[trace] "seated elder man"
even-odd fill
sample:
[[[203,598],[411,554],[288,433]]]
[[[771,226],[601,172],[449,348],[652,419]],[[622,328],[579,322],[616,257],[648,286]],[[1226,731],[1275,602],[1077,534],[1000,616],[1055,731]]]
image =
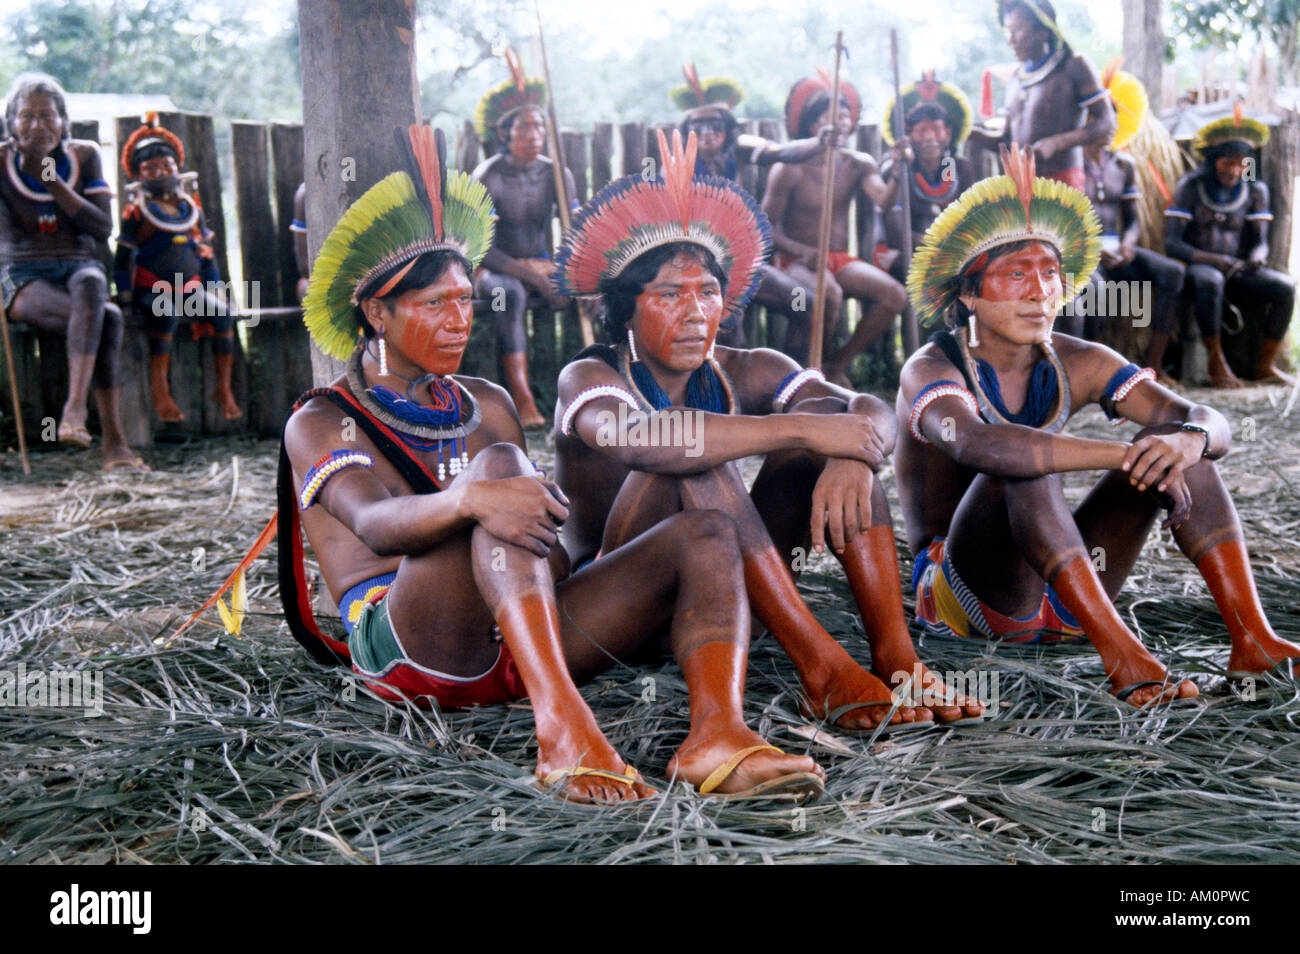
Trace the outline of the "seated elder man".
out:
[[[43,330],[67,335],[69,389],[56,434],[60,442],[88,449],[93,441],[86,427],[88,396],[93,390],[102,430],[104,470],[142,471],[149,470],[128,448],[120,417],[120,358],[123,319],[117,307],[109,302],[106,272],[97,256],[96,245],[112,233],[110,188],[103,178],[98,150],[94,143],[71,140],[64,91],[53,78],[42,74],[24,74],[15,80],[6,105],[6,122],[11,138],[0,145],[0,276],[1,303],[10,318]]]
[[[1004,176],[983,181],[944,212],[930,229],[909,274],[909,289],[919,320],[947,318],[951,330],[940,331],[904,365],[897,407],[900,437],[896,469],[909,542],[916,556],[917,615],[928,628],[950,634],[1020,641],[1088,638],[1099,652],[1116,698],[1137,707],[1198,694],[1195,684],[1172,677],[1123,622],[1113,604],[1162,507],[1180,550],[1197,566],[1226,621],[1231,642],[1230,673],[1259,673],[1300,655],[1300,647],[1279,638],[1269,625],[1257,595],[1238,518],[1214,462],[1228,451],[1230,428],[1219,412],[1187,401],[1158,384],[1151,369],[1140,369],[1103,346],[1051,331],[1066,292],[1061,276],[1088,276],[1098,262],[1100,225],[1085,196],[1060,182],[1035,177],[1032,153],[1003,151]],[[1124,416],[1144,426],[1132,442],[1072,437],[1062,432],[1072,414],[1095,401],[1112,418]],[[1107,471],[1082,504],[1072,513],[1063,495],[1061,473],[1085,470]],[[1094,567],[1093,554],[1105,553],[1104,567]]]
[[[690,781],[703,794],[818,794],[824,774],[810,758],[784,755],[743,724],[741,706],[749,622],[733,529],[719,514],[673,520],[585,573],[572,577],[556,531],[568,514],[568,501],[529,463],[517,411],[504,390],[482,379],[455,377],[470,334],[473,268],[491,245],[493,208],[484,187],[460,172],[444,181],[431,129],[413,126],[402,138],[410,169],[387,176],[347,210],[321,249],[304,303],[306,324],[323,351],[348,360],[348,371],[329,388],[311,392],[286,425],[279,487],[283,602],[292,632],[318,659],[346,659],[383,697],[462,707],[530,698],[538,727],[538,779],[574,800],[605,802],[636,800],[655,793],[608,743],[575,686],[652,641],[666,640],[680,663],[690,695],[690,732],[668,765],[669,774]],[[346,643],[324,636],[306,611],[298,515],[349,631]]]
[[[671,519],[721,511],[730,517],[738,535],[746,588],[755,612],[796,665],[806,712],[846,730],[875,731],[881,726],[979,718],[983,707],[949,694],[916,656],[905,621],[893,533],[885,492],[874,474],[892,448],[895,427],[889,408],[874,397],[837,388],[778,352],[714,346],[725,311],[740,312],[759,281],[768,243],[767,219],[746,192],[727,180],[693,176],[696,143],[675,133],[671,152],[661,134],[664,179],[650,182],[634,177],[611,184],[584,208],[558,257],[557,282],[566,295],[603,294],[612,346],[592,345],[562,371],[558,386],[557,479],[573,503],[564,541],[575,564],[596,568]],[[799,548],[823,548],[827,529],[858,604],[871,646],[874,674],[863,669],[819,624],[796,589],[788,560],[803,568]],[[895,701],[886,680],[898,684],[917,672],[926,697],[940,699],[932,711]],[[755,454],[767,455],[750,495],[734,461]]]

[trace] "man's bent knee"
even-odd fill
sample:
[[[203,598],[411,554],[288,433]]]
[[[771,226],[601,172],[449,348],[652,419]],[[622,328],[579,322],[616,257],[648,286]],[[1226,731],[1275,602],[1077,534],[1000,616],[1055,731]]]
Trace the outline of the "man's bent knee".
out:
[[[466,472],[479,479],[506,479],[518,476],[534,476],[536,472],[526,454],[516,445],[506,442],[500,442],[484,448],[472,459]]]

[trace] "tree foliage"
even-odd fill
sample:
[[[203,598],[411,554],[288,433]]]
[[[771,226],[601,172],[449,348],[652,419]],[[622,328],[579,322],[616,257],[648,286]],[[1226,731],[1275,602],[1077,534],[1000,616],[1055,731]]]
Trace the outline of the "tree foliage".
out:
[[[1184,36],[1199,46],[1233,50],[1245,40],[1258,39],[1270,43],[1276,53],[1282,77],[1291,84],[1300,81],[1300,0],[1173,0],[1172,6],[1176,35]]]

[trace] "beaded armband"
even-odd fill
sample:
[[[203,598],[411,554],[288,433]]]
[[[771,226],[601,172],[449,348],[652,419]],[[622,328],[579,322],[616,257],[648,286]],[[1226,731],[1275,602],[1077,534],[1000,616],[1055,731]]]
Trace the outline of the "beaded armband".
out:
[[[572,436],[571,428],[576,415],[586,404],[603,397],[613,397],[627,404],[634,410],[641,409],[633,395],[626,390],[615,385],[601,385],[588,388],[579,393],[569,405],[561,419],[559,432],[565,436]]]
[[[979,415],[978,403],[974,395],[963,385],[951,380],[940,380],[929,384],[919,392],[913,403],[908,422],[909,431],[916,440],[923,444],[932,445],[931,441],[926,438],[920,428],[920,419],[925,410],[934,402],[944,397],[953,396],[959,398],[974,414]]]
[[[775,391],[772,404],[774,412],[783,414],[794,395],[807,383],[814,380],[825,381],[825,377],[821,371],[815,368],[811,368],[794,372],[785,377]]]
[[[1100,404],[1112,424],[1117,426],[1125,422],[1126,418],[1118,414],[1115,407],[1127,397],[1138,384],[1145,380],[1156,380],[1156,372],[1150,368],[1142,368],[1130,362],[1115,373],[1107,384]]]
[[[348,466],[363,466],[369,468],[373,468],[373,458],[364,452],[349,450],[336,450],[321,458],[307,473],[299,496],[300,510],[307,510],[315,501],[326,482],[335,474]]]

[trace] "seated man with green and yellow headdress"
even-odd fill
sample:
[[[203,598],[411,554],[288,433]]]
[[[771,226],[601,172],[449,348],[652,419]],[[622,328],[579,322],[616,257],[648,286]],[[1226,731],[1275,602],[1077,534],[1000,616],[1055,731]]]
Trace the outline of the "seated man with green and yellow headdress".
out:
[[[690,696],[690,729],[668,769],[706,794],[820,793],[822,772],[810,758],[779,754],[744,724],[728,667],[743,666],[749,621],[734,533],[722,518],[672,521],[584,574],[572,578],[556,532],[569,514],[568,500],[529,461],[517,412],[504,390],[484,380],[455,375],[469,339],[472,293],[470,273],[492,242],[492,205],[481,184],[460,173],[444,177],[432,130],[414,127],[400,137],[410,167],[377,183],[344,214],[321,248],[304,302],[305,322],[322,351],[349,362],[346,375],[305,396],[286,426],[278,485],[282,600],[291,632],[323,662],[346,661],[380,696],[454,708],[529,698],[536,718],[539,780],[575,801],[632,801],[654,793],[608,742],[575,686],[648,644],[669,646],[681,663]],[[330,637],[315,624],[306,592],[300,531],[304,530],[349,632],[345,641]]]
[[[1276,366],[1295,305],[1295,282],[1291,276],[1269,268],[1269,224],[1273,218],[1267,186],[1258,180],[1258,151],[1268,142],[1269,130],[1262,122],[1246,117],[1238,103],[1232,115],[1203,126],[1196,136],[1194,147],[1204,164],[1180,180],[1171,205],[1165,210],[1167,254],[1187,263],[1186,280],[1193,300],[1195,317],[1208,354],[1210,384],[1218,388],[1237,388],[1241,386],[1225,355],[1221,337],[1224,303],[1238,306],[1259,346],[1242,372],[1255,380],[1292,380]]]
[[[1201,572],[1228,626],[1232,647],[1228,669],[1234,674],[1263,673],[1280,661],[1300,658],[1300,648],[1273,633],[1256,593],[1241,526],[1214,462],[1228,451],[1231,430],[1221,414],[1164,389],[1153,375],[1103,346],[1051,331],[1062,304],[1095,269],[1100,251],[1100,224],[1085,195],[1062,183],[1035,177],[1032,153],[1002,151],[1005,175],[978,183],[936,219],[911,267],[908,290],[920,321],[946,320],[950,328],[940,331],[904,365],[896,408],[899,424],[896,471],[909,543],[916,557],[917,618],[929,629],[946,634],[1017,641],[1045,641],[1086,637],[1099,651],[1116,698],[1141,708],[1159,700],[1197,696],[1196,684],[1172,677],[1125,624],[1112,604],[1163,507],[1178,546]],[[1069,437],[1062,429],[1075,412],[1095,402],[1112,418],[1126,417],[1143,426],[1132,441]],[[1107,472],[1072,513],[1063,494],[1061,474],[1087,470]]]

